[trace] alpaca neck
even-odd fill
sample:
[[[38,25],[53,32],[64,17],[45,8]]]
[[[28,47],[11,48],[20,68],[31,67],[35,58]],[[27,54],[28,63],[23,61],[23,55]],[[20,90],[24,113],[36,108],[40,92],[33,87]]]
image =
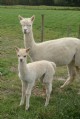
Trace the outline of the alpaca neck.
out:
[[[22,62],[19,61],[18,68],[19,71],[22,76],[26,76],[25,75],[27,72],[27,68],[26,61]]]
[[[30,50],[33,46],[34,48],[36,44],[34,40],[33,34],[32,30],[29,34],[24,34],[24,44],[25,48],[29,48],[30,46]]]

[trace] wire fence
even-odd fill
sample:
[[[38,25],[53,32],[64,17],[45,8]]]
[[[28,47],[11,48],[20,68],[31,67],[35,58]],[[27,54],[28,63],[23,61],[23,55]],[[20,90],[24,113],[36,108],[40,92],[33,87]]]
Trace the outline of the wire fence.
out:
[[[77,29],[79,30],[76,31],[76,35],[73,35],[73,30],[71,25],[67,25],[66,28],[66,37],[74,37],[74,36],[80,39],[80,25],[78,25]],[[45,19],[45,15],[43,13],[41,16],[41,42],[45,41],[44,40],[45,28],[44,29]],[[63,33],[59,34],[58,35],[58,39],[60,37],[64,37]]]

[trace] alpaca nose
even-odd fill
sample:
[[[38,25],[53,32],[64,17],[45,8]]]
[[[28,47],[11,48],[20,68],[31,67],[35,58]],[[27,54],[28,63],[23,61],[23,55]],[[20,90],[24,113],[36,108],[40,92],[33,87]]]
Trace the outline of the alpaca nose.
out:
[[[24,29],[24,33],[26,33],[27,29]]]
[[[24,61],[22,60],[24,59],[20,59],[20,62]]]

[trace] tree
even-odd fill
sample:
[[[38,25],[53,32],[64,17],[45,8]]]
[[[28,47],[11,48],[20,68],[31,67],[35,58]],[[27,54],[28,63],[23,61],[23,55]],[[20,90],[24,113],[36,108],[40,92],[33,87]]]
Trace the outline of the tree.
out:
[[[60,5],[58,6],[63,5],[65,4],[65,1],[63,0],[54,0],[54,4],[56,5]]]
[[[0,0],[0,5],[46,5],[50,6],[54,5],[61,6],[63,5],[68,6],[80,6],[80,0]]]

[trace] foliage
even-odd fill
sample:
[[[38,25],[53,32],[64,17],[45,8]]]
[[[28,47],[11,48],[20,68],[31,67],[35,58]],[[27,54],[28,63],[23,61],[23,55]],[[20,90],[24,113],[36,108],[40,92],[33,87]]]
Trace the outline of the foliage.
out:
[[[78,0],[0,0],[0,4],[3,5],[46,5],[51,6],[55,5],[62,6],[80,6],[80,1]]]

